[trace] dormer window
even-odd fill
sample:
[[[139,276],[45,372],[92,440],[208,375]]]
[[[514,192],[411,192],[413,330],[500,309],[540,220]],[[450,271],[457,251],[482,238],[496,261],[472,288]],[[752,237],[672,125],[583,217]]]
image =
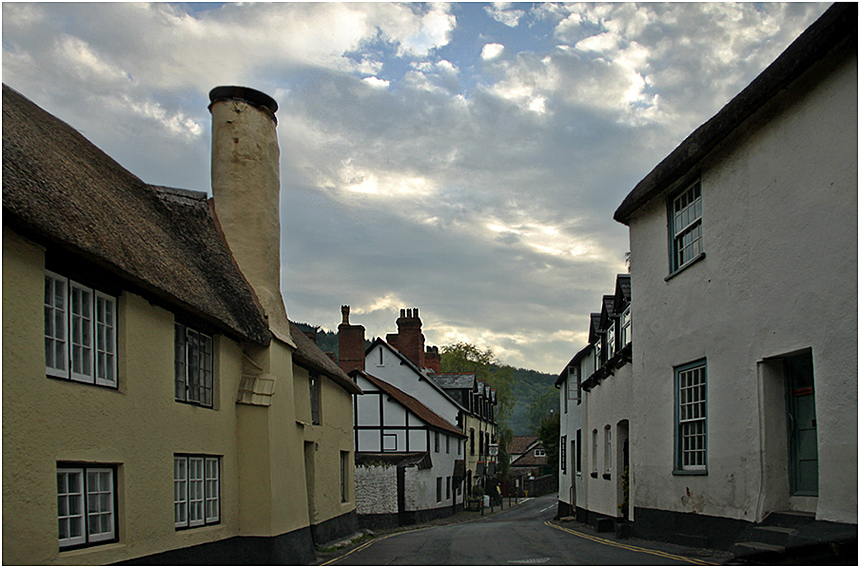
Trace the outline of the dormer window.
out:
[[[622,348],[632,342],[632,319],[630,306],[628,306],[622,314],[620,319],[621,327],[620,343]]]
[[[607,344],[606,349],[606,359],[613,357],[615,353],[615,343],[616,329],[614,321],[609,327],[606,333],[606,340]]]

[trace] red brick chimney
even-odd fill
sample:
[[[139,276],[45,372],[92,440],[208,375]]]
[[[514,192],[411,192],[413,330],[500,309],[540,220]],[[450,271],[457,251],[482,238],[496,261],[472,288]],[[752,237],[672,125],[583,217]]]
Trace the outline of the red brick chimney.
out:
[[[435,346],[427,347],[424,358],[426,367],[436,373],[441,373],[441,357],[439,353],[439,349],[436,345]]]
[[[421,331],[422,324],[419,315],[418,307],[410,309],[400,309],[400,316],[396,321],[398,328],[398,334],[388,334],[386,338],[388,343],[396,348],[420,369],[425,368],[425,354],[424,337]]]
[[[344,372],[348,373],[356,369],[365,370],[365,328],[361,325],[353,325],[349,323],[349,317],[350,307],[344,304],[341,309],[342,313],[343,321],[338,327],[339,361],[339,365]]]

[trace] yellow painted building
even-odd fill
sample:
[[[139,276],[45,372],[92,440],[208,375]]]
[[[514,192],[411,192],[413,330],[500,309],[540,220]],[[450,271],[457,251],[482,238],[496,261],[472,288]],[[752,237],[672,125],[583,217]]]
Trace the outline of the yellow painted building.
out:
[[[280,294],[278,257],[276,104],[265,95],[248,89],[220,88],[211,92],[213,121],[213,200],[202,193],[151,186],[132,175],[67,125],[3,85],[3,562],[9,564],[201,563],[306,563],[313,560],[313,545],[355,531],[351,397],[359,388],[288,321]],[[243,238],[248,225],[266,225],[252,247]],[[224,137],[236,144],[237,155],[225,157]],[[260,246],[261,237],[277,248]]]

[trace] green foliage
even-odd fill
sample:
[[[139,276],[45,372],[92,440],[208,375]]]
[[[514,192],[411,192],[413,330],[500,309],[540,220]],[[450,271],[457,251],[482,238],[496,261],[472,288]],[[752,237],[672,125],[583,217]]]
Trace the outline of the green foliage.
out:
[[[500,365],[491,349],[482,350],[464,341],[441,347],[441,369],[443,373],[476,373],[478,380],[487,384],[496,390],[497,401],[496,412],[496,418],[498,422],[503,422],[509,417],[514,404],[513,391],[514,375],[512,367]]]
[[[514,368],[514,374],[513,395],[515,400],[515,404],[508,423],[515,435],[535,435],[540,420],[533,424],[529,422],[528,412],[534,401],[549,389],[555,392],[558,399],[558,392],[553,385],[558,376],[526,369]]]
[[[559,414],[559,391],[553,386],[546,386],[543,391],[533,399],[527,410],[526,415],[528,422],[528,427],[530,432],[537,432],[543,420],[552,413]]]
[[[547,461],[548,473],[558,476],[559,461],[560,415],[556,412],[544,418],[538,429],[538,436],[542,443],[547,455]]]
[[[499,446],[499,452],[497,460],[496,473],[496,478],[500,481],[508,480],[510,465],[510,453],[509,449],[513,439],[513,431],[507,425],[500,423],[497,429],[497,439]]]

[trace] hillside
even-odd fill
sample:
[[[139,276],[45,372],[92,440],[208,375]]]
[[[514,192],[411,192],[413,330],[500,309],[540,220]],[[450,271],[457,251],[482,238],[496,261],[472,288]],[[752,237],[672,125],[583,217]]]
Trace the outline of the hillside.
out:
[[[513,367],[514,379],[512,391],[515,402],[508,424],[515,435],[532,435],[536,433],[530,425],[533,421],[529,412],[532,404],[540,398],[541,409],[534,408],[531,414],[546,415],[551,408],[558,412],[558,395],[554,385],[556,375],[542,373],[537,371]],[[337,333],[306,323],[295,323],[302,331],[315,331],[317,344],[323,352],[338,354]],[[366,339],[366,346],[370,346],[372,341]]]

